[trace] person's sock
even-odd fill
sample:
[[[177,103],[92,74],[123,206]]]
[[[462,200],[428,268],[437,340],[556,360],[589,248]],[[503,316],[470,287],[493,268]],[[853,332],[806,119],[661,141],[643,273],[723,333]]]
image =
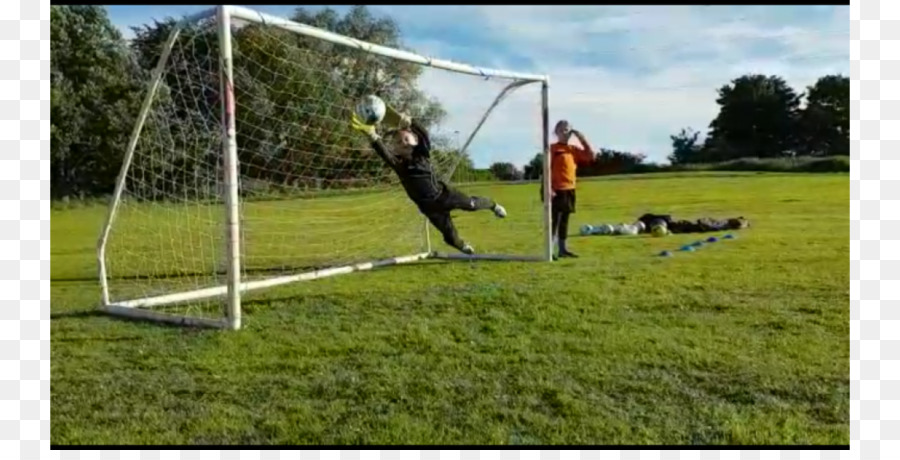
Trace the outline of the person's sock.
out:
[[[560,239],[559,242],[559,251],[560,253],[564,253],[568,252],[565,239]]]

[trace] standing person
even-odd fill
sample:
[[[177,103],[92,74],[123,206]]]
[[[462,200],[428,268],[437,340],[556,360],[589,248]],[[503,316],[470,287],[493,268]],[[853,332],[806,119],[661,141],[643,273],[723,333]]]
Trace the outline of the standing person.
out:
[[[567,239],[569,218],[575,212],[576,194],[576,172],[579,165],[585,166],[595,162],[595,154],[590,144],[581,132],[573,129],[567,120],[560,120],[556,125],[554,131],[558,141],[550,146],[551,165],[552,231],[554,242],[557,247],[557,258],[578,256],[569,250],[566,243]],[[568,144],[573,135],[581,142],[582,148]],[[543,182],[540,194],[543,198]]]

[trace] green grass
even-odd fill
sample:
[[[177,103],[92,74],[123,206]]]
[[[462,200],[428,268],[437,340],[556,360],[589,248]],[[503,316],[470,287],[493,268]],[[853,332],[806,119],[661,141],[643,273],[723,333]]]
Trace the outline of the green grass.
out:
[[[572,238],[569,246],[583,257],[556,263],[429,263],[395,267],[284,287],[250,297],[244,304],[245,328],[237,332],[194,330],[110,318],[92,311],[99,298],[94,248],[104,210],[87,206],[52,213],[52,443],[61,444],[283,443],[288,444],[849,444],[848,175],[683,173],[582,181],[572,231],[584,223],[631,221],[644,212],[670,213],[683,218],[746,216],[754,224],[737,238],[665,260],[654,254],[696,240],[698,236]],[[522,248],[534,244],[525,222],[508,227],[479,215],[465,215],[460,222],[476,246]],[[509,209],[524,208],[538,192],[530,185],[495,187]],[[306,237],[310,245],[323,244],[318,233]],[[256,254],[282,261],[293,254]],[[267,248],[282,253],[287,245]]]

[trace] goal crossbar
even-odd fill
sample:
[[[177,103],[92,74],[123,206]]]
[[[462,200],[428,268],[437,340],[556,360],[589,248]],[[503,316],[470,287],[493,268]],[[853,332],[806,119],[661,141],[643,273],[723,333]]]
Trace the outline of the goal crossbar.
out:
[[[302,35],[341,45],[360,49],[368,53],[417,64],[459,73],[485,77],[536,82],[543,82],[548,81],[548,77],[544,75],[514,72],[496,69],[478,67],[446,60],[428,57],[412,52],[387,47],[341,35],[321,29],[239,6],[224,6],[222,8],[232,17],[282,29]],[[206,12],[205,16],[211,16],[215,14],[215,9]]]

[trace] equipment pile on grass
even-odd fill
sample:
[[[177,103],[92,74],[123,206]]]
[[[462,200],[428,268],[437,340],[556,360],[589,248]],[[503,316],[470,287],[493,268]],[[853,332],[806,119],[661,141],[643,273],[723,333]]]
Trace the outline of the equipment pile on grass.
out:
[[[707,217],[700,218],[695,221],[673,219],[671,215],[658,215],[649,213],[643,215],[633,224],[600,224],[594,225],[586,224],[581,227],[580,232],[582,236],[597,235],[635,235],[643,233],[650,233],[656,236],[663,236],[669,234],[702,233],[730,230],[738,230],[750,227],[750,222],[742,216],[734,218],[718,219]]]

